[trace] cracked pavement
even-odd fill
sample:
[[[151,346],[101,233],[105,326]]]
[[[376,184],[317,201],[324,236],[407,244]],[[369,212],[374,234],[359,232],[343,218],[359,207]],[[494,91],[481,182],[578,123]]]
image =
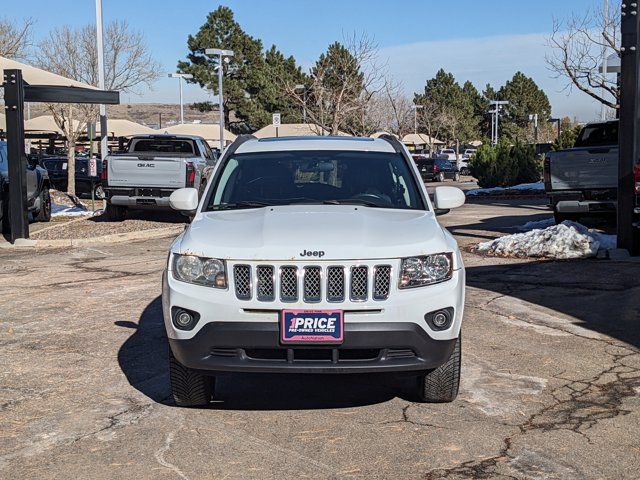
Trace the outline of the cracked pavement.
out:
[[[166,340],[161,319],[160,278],[170,238],[121,245],[0,253],[0,478],[71,478],[262,479],[301,478],[532,479],[637,478],[640,453],[640,263],[593,260],[557,262],[491,258],[464,252],[468,281],[461,391],[455,403],[431,405],[414,402],[411,377],[381,376],[228,375],[217,380],[216,400],[208,409],[177,409],[170,401],[166,368]],[[548,216],[541,200],[509,201],[472,203],[441,218],[463,246],[509,232],[509,227]]]

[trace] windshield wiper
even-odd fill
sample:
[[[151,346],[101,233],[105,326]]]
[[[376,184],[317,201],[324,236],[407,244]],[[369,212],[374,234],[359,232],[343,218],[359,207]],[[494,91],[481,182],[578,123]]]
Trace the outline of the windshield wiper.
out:
[[[271,204],[265,202],[251,201],[242,201],[240,202],[222,203],[211,208],[212,211],[221,210],[245,209],[250,208],[260,208],[264,207],[271,206]]]
[[[328,205],[361,205],[370,207],[383,208],[395,208],[389,205],[383,205],[373,202],[365,200],[357,199],[332,199],[330,200],[325,200],[321,203]]]

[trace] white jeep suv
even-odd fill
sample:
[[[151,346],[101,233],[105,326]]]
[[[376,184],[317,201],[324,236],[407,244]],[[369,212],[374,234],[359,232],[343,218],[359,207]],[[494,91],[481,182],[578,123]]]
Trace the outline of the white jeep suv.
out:
[[[458,393],[461,356],[460,334],[465,295],[465,273],[459,249],[453,237],[438,223],[436,216],[465,203],[463,193],[455,187],[437,187],[432,202],[407,149],[394,138],[316,137],[264,138],[241,136],[228,148],[216,168],[199,205],[197,190],[185,188],[171,194],[172,207],[194,217],[189,227],[172,244],[163,283],[163,313],[170,347],[169,368],[172,394],[177,406],[205,405],[213,398],[215,374],[226,372],[360,373],[367,372],[410,372],[419,378],[418,396],[422,401],[451,402]]]

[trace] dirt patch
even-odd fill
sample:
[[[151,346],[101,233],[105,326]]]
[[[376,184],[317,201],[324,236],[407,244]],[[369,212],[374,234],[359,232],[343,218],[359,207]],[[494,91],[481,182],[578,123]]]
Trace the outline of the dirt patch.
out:
[[[154,229],[164,228],[179,224],[186,224],[186,217],[172,212],[140,212],[129,215],[124,221],[110,221],[102,214],[71,222],[61,222],[60,226],[32,233],[30,238],[40,240],[75,239],[93,238],[107,235],[140,231]]]

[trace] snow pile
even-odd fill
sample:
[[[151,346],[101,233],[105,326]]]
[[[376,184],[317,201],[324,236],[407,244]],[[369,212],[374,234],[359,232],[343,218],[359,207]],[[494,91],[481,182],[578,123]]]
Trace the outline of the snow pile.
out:
[[[615,247],[616,241],[616,235],[608,235],[593,231],[578,223],[569,221],[565,221],[560,224],[541,229],[536,229],[526,232],[506,236],[478,244],[477,250],[500,256],[531,257],[543,257],[561,259],[586,258],[595,256],[599,250],[607,250]]]
[[[75,216],[92,215],[95,213],[85,209],[75,206],[60,205],[52,202],[52,217],[65,216]]]
[[[535,183],[531,183],[521,184],[509,187],[503,187],[481,188],[469,190],[466,193],[467,196],[470,196],[495,193],[501,193],[509,191],[544,191],[544,182],[537,182]]]

